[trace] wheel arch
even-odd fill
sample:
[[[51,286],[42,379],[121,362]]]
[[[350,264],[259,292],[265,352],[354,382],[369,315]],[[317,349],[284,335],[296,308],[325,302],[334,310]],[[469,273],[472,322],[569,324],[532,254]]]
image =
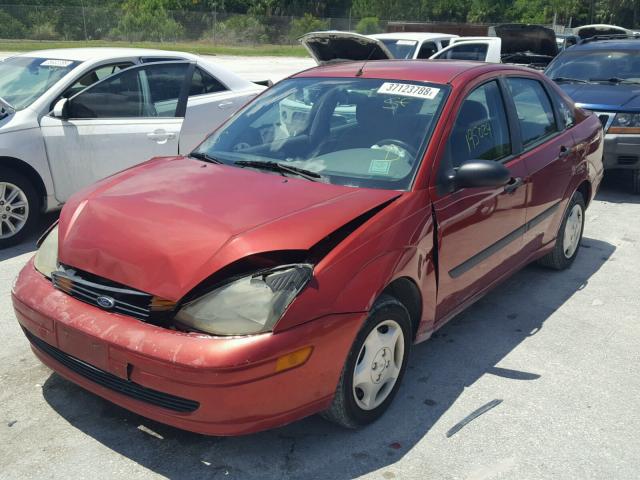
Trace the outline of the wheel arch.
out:
[[[380,295],[386,294],[395,298],[406,307],[409,313],[412,327],[413,338],[416,338],[422,315],[422,295],[418,286],[412,278],[408,277],[400,277],[395,279],[384,288]]]
[[[585,207],[588,207],[590,203],[591,199],[592,191],[592,186],[590,181],[589,180],[585,180],[577,187],[576,191],[581,193],[585,202]]]
[[[40,203],[39,208],[41,211],[46,205],[45,200],[47,196],[47,191],[43,180],[38,172],[30,165],[24,161],[14,157],[0,156],[0,169],[14,170],[22,174],[30,181],[31,181],[38,194]]]

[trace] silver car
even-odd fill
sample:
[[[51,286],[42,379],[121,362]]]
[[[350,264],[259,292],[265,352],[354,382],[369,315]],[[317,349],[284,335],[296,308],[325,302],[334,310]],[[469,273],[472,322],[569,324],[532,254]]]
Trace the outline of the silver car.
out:
[[[75,192],[96,181],[155,156],[168,156],[190,152],[204,137],[265,87],[242,79],[228,70],[195,55],[179,52],[141,49],[92,48],[39,51],[13,56],[0,62],[0,248],[16,243],[28,233],[40,213],[57,209]]]

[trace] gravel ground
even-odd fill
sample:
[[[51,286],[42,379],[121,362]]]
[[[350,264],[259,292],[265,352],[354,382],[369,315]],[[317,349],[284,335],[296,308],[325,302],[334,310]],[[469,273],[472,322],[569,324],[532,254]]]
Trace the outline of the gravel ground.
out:
[[[4,480],[31,478],[103,478],[131,480],[141,478],[233,478],[246,479],[321,478],[344,479],[356,477],[392,479],[638,479],[640,419],[632,413],[640,411],[638,374],[640,330],[637,319],[639,310],[640,228],[640,198],[629,195],[627,183],[609,178],[588,212],[586,231],[580,254],[570,271],[556,273],[530,265],[439,331],[433,339],[415,348],[406,379],[392,407],[380,421],[360,431],[344,431],[315,416],[273,431],[239,438],[210,438],[177,430],[142,418],[105,401],[62,379],[35,360],[14,318],[9,294],[13,278],[34,251],[34,241],[0,252],[0,320],[5,341],[0,352],[0,475]],[[448,438],[446,432],[476,409],[495,399],[503,401]]]

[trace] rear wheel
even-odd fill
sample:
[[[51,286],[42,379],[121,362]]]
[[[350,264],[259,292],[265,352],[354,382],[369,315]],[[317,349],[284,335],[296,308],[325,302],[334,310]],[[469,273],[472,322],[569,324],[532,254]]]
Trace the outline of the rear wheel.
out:
[[[570,202],[562,222],[556,239],[556,243],[553,250],[539,260],[541,265],[558,270],[562,270],[568,268],[574,261],[578,253],[584,227],[585,202],[581,192],[575,192]]]
[[[356,428],[372,422],[381,416],[386,411],[397,391],[405,371],[411,345],[411,323],[407,309],[395,298],[383,294],[374,305],[364,326],[356,338],[344,366],[332,405],[323,415],[328,420],[348,428]]]
[[[39,204],[37,192],[29,180],[20,173],[9,170],[0,170],[0,248],[4,248],[20,242],[31,232],[38,218]]]

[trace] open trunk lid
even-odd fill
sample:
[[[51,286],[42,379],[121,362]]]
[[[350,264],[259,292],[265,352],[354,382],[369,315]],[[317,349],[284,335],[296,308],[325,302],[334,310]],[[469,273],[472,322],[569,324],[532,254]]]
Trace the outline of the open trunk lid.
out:
[[[302,43],[317,63],[322,64],[344,61],[384,60],[394,58],[392,54],[382,42],[376,39],[355,33],[336,31],[309,32],[298,39]]]

